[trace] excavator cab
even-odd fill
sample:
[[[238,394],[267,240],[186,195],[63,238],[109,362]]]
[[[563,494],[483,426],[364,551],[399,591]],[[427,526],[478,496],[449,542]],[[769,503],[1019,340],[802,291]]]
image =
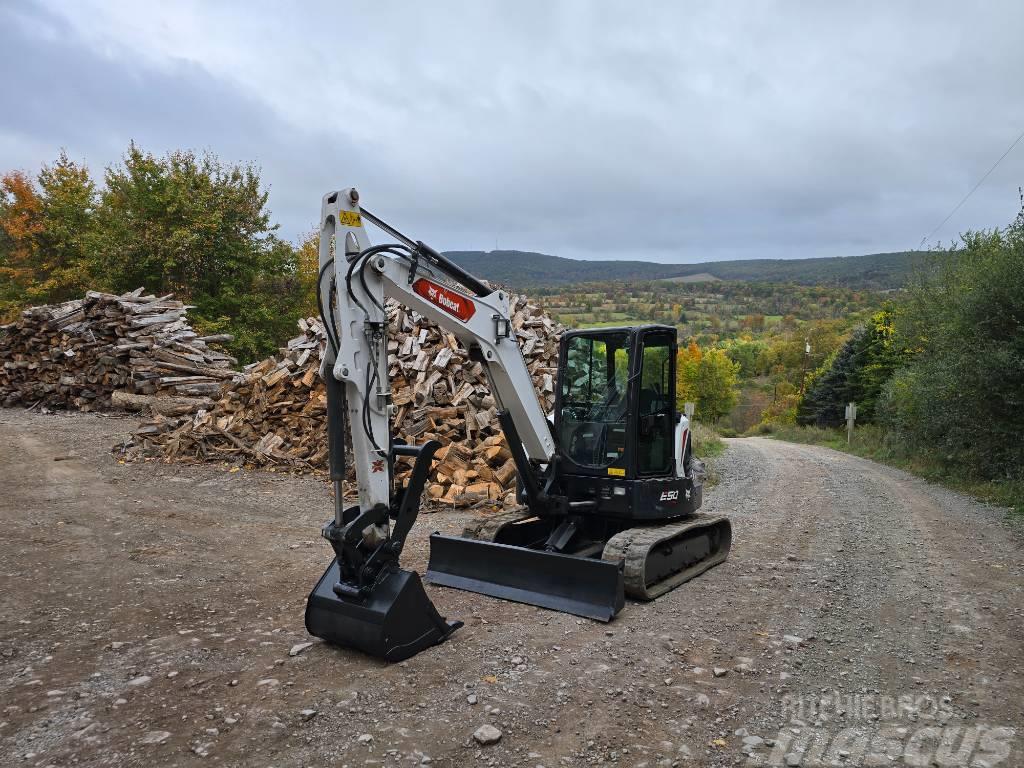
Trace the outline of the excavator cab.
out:
[[[676,328],[660,324],[630,327],[568,331],[561,339],[559,381],[556,397],[554,421],[560,455],[559,484],[568,498],[594,500],[597,513],[619,519],[656,520],[692,514],[700,504],[699,487],[688,480],[690,455],[682,441],[686,440],[686,424],[676,409]]]
[[[561,340],[553,426],[558,450],[554,461],[542,468],[532,466],[515,450],[515,424],[501,422],[520,473],[520,508],[467,528],[462,537],[432,536],[427,579],[435,583],[608,621],[623,607],[625,594],[646,601],[726,560],[732,538],[727,519],[696,516],[701,500],[701,477],[690,454],[688,422],[676,411],[676,328],[662,325],[640,326],[566,331]]]
[[[637,327],[568,331],[561,341],[559,381],[555,410],[555,428],[565,473],[578,476],[635,478],[667,475],[673,471],[673,438],[676,424],[675,395],[676,329],[666,326],[642,326]]]

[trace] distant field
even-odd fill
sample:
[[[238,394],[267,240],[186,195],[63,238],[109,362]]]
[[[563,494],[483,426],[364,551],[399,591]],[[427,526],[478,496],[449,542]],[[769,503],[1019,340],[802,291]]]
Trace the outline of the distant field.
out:
[[[706,272],[703,272],[690,275],[684,275],[667,278],[664,279],[668,282],[687,283],[695,283],[720,281],[721,278]]]
[[[652,321],[646,321],[629,318],[618,319],[620,320],[599,321],[594,321],[576,324],[572,327],[579,328],[603,328],[634,325],[642,325]]]

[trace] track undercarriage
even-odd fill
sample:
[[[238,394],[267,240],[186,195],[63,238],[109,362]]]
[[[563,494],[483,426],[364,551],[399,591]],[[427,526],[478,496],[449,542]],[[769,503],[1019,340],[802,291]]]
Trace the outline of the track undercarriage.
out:
[[[695,514],[669,522],[631,527],[606,519],[568,521],[534,516],[525,506],[489,517],[465,528],[462,537],[431,536],[431,559],[426,578],[432,582],[608,621],[623,607],[625,596],[638,600],[652,600],[727,559],[731,544],[731,527],[727,518]],[[551,594],[564,590],[574,600],[552,600]],[[521,561],[525,567],[516,569],[498,567],[504,561],[510,562]]]

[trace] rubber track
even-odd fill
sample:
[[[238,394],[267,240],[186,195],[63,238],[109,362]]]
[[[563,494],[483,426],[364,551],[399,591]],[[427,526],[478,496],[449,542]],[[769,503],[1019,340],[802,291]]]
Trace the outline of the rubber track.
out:
[[[677,523],[630,528],[615,535],[606,543],[601,559],[612,562],[624,562],[625,590],[628,597],[640,600],[652,600],[724,561],[728,556],[731,546],[731,527],[726,517],[699,515]],[[678,537],[692,531],[724,523],[730,529],[721,548],[706,559],[680,571],[653,585],[645,584],[646,559],[649,553],[656,545],[666,540]]]

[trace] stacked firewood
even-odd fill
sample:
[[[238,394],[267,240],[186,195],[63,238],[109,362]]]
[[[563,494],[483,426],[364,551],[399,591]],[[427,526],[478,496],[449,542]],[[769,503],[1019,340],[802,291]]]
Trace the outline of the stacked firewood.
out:
[[[231,339],[230,335],[200,336],[186,321],[187,306],[170,296],[147,295],[140,289],[121,296],[89,291],[84,299],[26,309],[15,323],[0,327],[0,404],[7,406],[18,404],[76,408],[84,411],[108,408],[115,393],[201,397],[219,393],[222,382],[233,378],[235,359],[206,345]]]
[[[457,340],[414,312],[388,303],[388,363],[396,414],[392,422],[397,436],[414,445],[433,438],[442,443],[426,490],[430,497],[460,506],[484,499],[504,499],[515,486],[515,467],[496,418],[496,407],[481,364],[472,362]],[[240,375],[224,383],[215,406],[188,417],[170,418],[159,416],[139,427],[125,450],[126,456],[155,456],[171,459],[209,460],[304,470],[327,468],[326,399],[319,369],[326,338],[320,321],[311,318],[298,321],[302,333],[273,357],[246,367]],[[563,329],[524,297],[511,297],[512,321],[542,405],[547,412],[553,407],[558,339]],[[412,461],[400,459],[395,469],[399,482],[406,480]]]

